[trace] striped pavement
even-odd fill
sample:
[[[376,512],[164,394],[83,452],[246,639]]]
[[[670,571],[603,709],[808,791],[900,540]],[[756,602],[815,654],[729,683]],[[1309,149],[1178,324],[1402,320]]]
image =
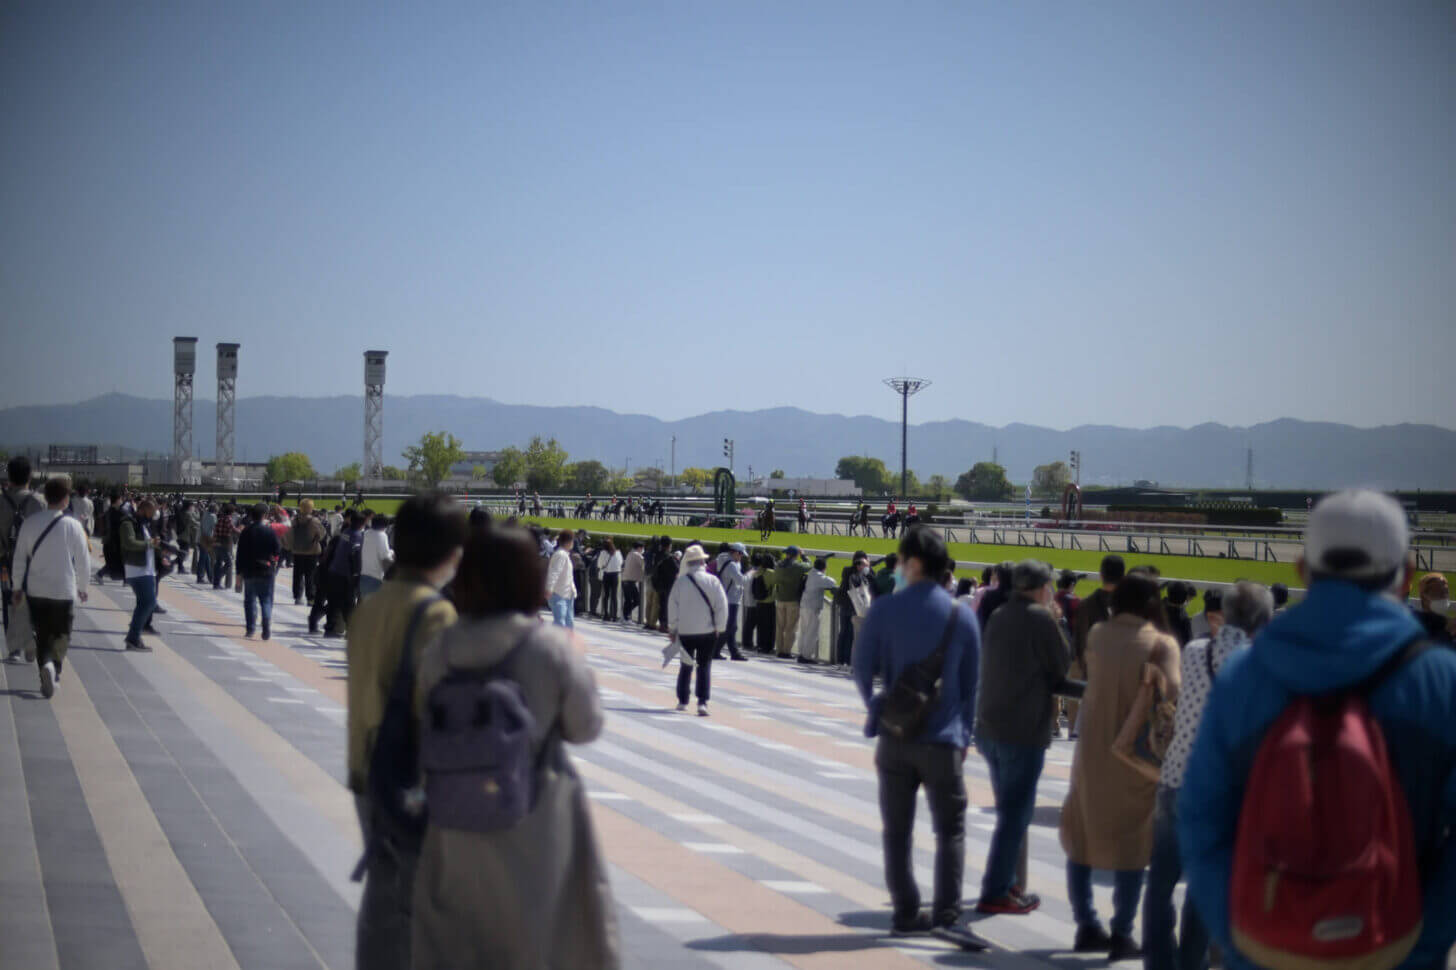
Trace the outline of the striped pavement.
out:
[[[0,667],[0,968],[343,968],[351,966],[358,887],[347,880],[360,849],[352,798],[343,786],[345,673],[343,642],[307,636],[305,611],[285,597],[275,608],[273,641],[243,640],[240,595],[168,578],[151,655],[122,652],[131,593],[113,582],[96,588],[79,614],[66,672],[51,703],[41,700],[33,666]],[[980,921],[975,928],[998,946],[988,954],[965,954],[937,941],[889,938],[872,745],[862,735],[863,709],[845,674],[773,660],[714,664],[712,718],[673,713],[675,671],[659,669],[662,639],[628,627],[587,621],[579,626],[609,717],[602,739],[571,752],[587,785],[611,869],[627,967],[745,970],[922,966],[1071,967],[1106,961],[1068,954],[1073,932],[1055,824],[1070,768],[1071,747],[1059,741],[1050,753],[1030,840],[1030,887],[1044,899],[1039,913]],[[966,898],[975,900],[993,819],[985,765],[972,753],[965,766],[973,809],[967,837]],[[924,895],[930,897],[933,837],[923,799],[917,817],[915,864]],[[1097,887],[1099,910],[1110,913],[1110,887]]]

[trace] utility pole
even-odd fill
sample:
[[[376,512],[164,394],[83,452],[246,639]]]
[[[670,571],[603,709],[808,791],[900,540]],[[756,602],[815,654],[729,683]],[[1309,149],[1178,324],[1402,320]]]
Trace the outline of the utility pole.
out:
[[[1246,489],[1251,492],[1254,490],[1254,476],[1253,465],[1254,459],[1252,446],[1247,447],[1246,464]]]
[[[906,377],[884,379],[884,383],[902,397],[902,444],[901,477],[901,500],[908,498],[908,398],[931,384],[929,380]]]
[[[676,437],[674,434],[671,439],[671,459],[669,480],[669,484],[672,484],[675,480],[675,451]]]

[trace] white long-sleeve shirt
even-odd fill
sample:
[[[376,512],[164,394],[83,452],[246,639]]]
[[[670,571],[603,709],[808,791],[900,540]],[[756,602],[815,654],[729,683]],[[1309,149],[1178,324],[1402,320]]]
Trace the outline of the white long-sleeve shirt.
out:
[[[668,613],[672,629],[681,637],[725,632],[728,620],[728,603],[722,586],[716,577],[706,572],[701,564],[696,564],[681,571],[671,589],[668,602]],[[693,585],[705,595],[700,595]]]
[[[620,573],[625,565],[620,550],[609,553],[604,549],[597,554],[597,567],[600,573]]]
[[[394,561],[394,554],[390,546],[388,537],[384,530],[371,528],[364,533],[361,548],[361,575],[383,580],[385,572]]]
[[[747,591],[748,582],[742,572],[738,563],[734,562],[730,559],[720,566],[718,574],[720,582],[724,588],[728,603],[735,606],[742,601]]]
[[[574,600],[577,593],[575,586],[570,551],[558,548],[552,555],[548,565],[547,576],[547,592],[549,596],[558,596]]]
[[[837,582],[818,569],[811,571],[806,578],[806,584],[801,599],[801,609],[818,611],[823,608],[825,601],[822,593],[838,588]]]
[[[72,600],[87,589],[90,576],[90,563],[85,532],[79,520],[48,508],[44,513],[27,515],[17,539],[12,576],[15,590],[19,590],[25,581],[28,595],[39,599]],[[62,519],[37,548],[41,534],[58,518]]]

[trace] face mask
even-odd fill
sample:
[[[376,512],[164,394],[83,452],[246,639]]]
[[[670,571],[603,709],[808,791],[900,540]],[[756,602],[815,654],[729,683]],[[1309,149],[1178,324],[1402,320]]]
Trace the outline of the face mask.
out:
[[[1430,602],[1430,611],[1439,614],[1449,617],[1456,616],[1456,603],[1449,599],[1435,600]]]
[[[893,574],[894,580],[893,592],[897,593],[908,587],[908,581],[905,576],[903,567],[897,566]]]

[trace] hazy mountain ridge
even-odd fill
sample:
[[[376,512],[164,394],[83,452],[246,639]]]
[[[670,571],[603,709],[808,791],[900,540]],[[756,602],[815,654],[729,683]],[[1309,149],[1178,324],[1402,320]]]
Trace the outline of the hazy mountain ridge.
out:
[[[1000,429],[964,419],[932,421],[910,426],[910,465],[923,479],[932,474],[957,475],[996,452],[1014,481],[1026,481],[1035,465],[1066,458],[1073,447],[1084,453],[1084,484],[1114,484],[1146,479],[1162,483],[1239,487],[1245,482],[1245,447],[1254,447],[1254,477],[1258,487],[1321,488],[1361,485],[1410,488],[1456,488],[1456,431],[1413,423],[1369,429],[1284,418],[1245,428],[1206,423],[1186,429],[1164,426],[1142,429],[1087,424],[1064,432],[1016,423]],[[781,468],[791,475],[829,476],[843,454],[869,454],[898,469],[900,441],[898,422],[873,417],[820,414],[793,407],[717,411],[674,421],[592,407],[547,407],[505,404],[486,398],[424,395],[386,398],[384,413],[385,462],[400,463],[400,451],[427,430],[449,430],[473,450],[492,450],[512,444],[523,446],[533,434],[557,437],[574,459],[595,458],[612,467],[669,464],[671,436],[677,436],[676,467],[721,465],[722,438],[736,439],[738,476]],[[262,397],[239,399],[236,411],[237,459],[255,461],[290,449],[308,453],[322,474],[361,458],[364,408],[360,396],[320,398]],[[0,442],[9,447],[57,443],[115,445],[156,453],[170,450],[172,402],[112,394],[76,404],[0,409]],[[215,402],[194,402],[194,450],[205,458],[213,456]]]

